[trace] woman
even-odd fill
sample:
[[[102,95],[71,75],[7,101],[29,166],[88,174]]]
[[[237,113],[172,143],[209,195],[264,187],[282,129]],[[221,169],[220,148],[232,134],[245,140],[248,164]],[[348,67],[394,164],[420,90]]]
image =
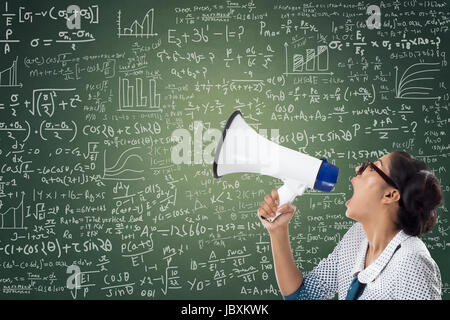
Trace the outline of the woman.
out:
[[[402,151],[397,151],[385,155],[375,162],[367,161],[356,169],[356,176],[351,179],[354,191],[352,198],[346,202],[347,209],[346,216],[357,221],[347,232],[329,256],[321,261],[310,273],[304,276],[295,263],[289,241],[288,224],[296,209],[292,204],[287,203],[278,208],[279,200],[276,188],[270,195],[266,195],[258,211],[258,216],[270,235],[277,282],[284,299],[331,299],[338,293],[338,299],[441,299],[441,282],[440,271],[424,244],[417,236],[431,231],[436,222],[436,209],[442,201],[442,194],[439,182],[429,169],[425,163]],[[266,218],[274,216],[277,209],[283,214],[270,223]]]

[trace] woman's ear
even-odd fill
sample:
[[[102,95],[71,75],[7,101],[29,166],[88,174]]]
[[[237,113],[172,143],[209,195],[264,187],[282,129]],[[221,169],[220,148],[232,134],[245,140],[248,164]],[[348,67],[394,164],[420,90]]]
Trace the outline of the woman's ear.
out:
[[[385,193],[385,200],[390,203],[391,202],[396,202],[400,200],[400,194],[398,190],[396,189],[391,189]]]

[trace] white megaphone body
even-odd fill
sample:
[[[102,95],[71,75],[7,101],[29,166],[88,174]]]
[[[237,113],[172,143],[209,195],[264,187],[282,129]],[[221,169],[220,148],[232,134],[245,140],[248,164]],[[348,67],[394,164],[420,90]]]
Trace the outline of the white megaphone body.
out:
[[[306,188],[327,192],[332,191],[338,179],[339,168],[329,163],[326,158],[318,159],[279,145],[260,135],[244,121],[241,111],[236,111],[229,117],[216,150],[213,166],[213,172],[215,179],[230,173],[249,172],[272,176],[280,179],[285,183],[277,190],[279,195],[279,206],[285,203],[294,201],[295,197],[303,194]],[[275,217],[267,219],[271,221],[275,220],[281,213],[277,212]]]

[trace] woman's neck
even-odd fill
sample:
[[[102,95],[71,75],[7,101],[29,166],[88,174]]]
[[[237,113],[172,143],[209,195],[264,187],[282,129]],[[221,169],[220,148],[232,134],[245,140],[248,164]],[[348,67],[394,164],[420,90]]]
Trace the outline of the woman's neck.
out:
[[[366,254],[366,267],[371,263],[378,258],[378,256],[382,253],[389,243],[396,235],[400,231],[394,224],[390,223],[382,223],[380,220],[376,223],[371,225],[363,224],[363,228],[366,234],[368,241],[368,246]]]

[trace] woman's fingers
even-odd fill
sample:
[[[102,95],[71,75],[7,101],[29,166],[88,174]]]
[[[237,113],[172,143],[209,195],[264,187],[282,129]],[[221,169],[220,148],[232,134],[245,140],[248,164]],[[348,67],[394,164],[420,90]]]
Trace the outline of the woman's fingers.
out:
[[[270,207],[276,207],[275,201],[273,200],[271,195],[270,194],[266,194],[264,198],[264,200],[268,205]]]
[[[279,197],[277,189],[273,189],[271,193],[272,197],[272,198],[274,201],[276,206],[280,205],[279,204]]]
[[[260,212],[263,217],[264,215],[267,219],[269,216],[269,212],[267,212],[263,206],[260,206],[258,210],[258,214]]]
[[[275,214],[276,208],[274,207],[270,207],[266,202],[263,202],[262,201],[261,206],[265,211],[268,216],[273,216]]]
[[[260,208],[257,210],[257,214],[260,219],[267,220],[268,216],[262,208]]]
[[[275,232],[275,230],[279,230],[288,224],[294,213],[297,208],[290,203],[286,203],[280,206],[279,205],[279,196],[277,190],[273,189],[271,193],[266,195],[263,202],[261,202],[261,206],[258,208],[257,213],[259,219],[266,229],[271,233]],[[268,219],[276,216],[276,211],[283,213],[280,217],[275,220],[271,222]]]

